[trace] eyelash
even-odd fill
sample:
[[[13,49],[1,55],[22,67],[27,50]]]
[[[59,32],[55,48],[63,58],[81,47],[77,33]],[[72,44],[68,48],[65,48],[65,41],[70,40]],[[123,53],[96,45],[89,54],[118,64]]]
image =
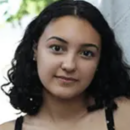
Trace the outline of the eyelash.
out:
[[[88,53],[92,55],[90,56],[84,56],[87,57],[94,57],[95,56],[93,52],[91,51],[86,50],[88,55]],[[54,47],[62,48],[63,51],[63,48],[61,46],[57,45],[53,45],[49,47],[52,49]],[[54,52],[59,53],[60,53],[60,52],[53,50]],[[84,50],[84,52],[85,52],[85,51]]]
[[[54,45],[50,46],[50,48],[54,47],[58,47],[63,48],[61,46],[57,45]],[[56,51],[56,53],[60,53],[58,52]],[[54,49],[54,51],[55,51],[55,50]]]

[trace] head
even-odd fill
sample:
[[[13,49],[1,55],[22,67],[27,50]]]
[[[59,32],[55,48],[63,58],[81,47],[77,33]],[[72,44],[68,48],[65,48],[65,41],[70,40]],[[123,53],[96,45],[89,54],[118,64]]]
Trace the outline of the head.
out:
[[[37,64],[38,75],[45,89],[46,90],[51,94],[52,94],[57,97],[66,99],[73,98],[76,96],[82,95],[82,94],[89,85],[91,82],[95,74],[99,61],[100,57],[101,43],[100,36],[98,33],[92,26],[89,22],[76,16],[67,15],[53,20],[48,24],[44,30],[44,31],[36,44],[37,47],[34,51],[35,53],[35,57]],[[62,81],[59,77],[73,78],[75,80],[71,82],[66,82]]]
[[[84,1],[62,0],[57,2],[53,3],[47,7],[29,24],[21,41],[15,53],[14,59],[12,61],[12,68],[8,71],[8,75],[10,82],[8,83],[12,83],[12,87],[7,95],[10,97],[10,101],[14,108],[18,109],[31,115],[37,114],[41,106],[44,105],[44,93],[47,92],[50,94],[59,98],[68,99],[81,95],[85,96],[90,95],[95,99],[94,109],[102,108],[104,104],[108,104],[112,102],[116,97],[123,96],[128,96],[129,84],[128,66],[123,62],[122,57],[122,52],[120,48],[117,44],[113,33],[108,24],[100,12],[93,6],[91,4]],[[69,81],[65,81],[60,77],[73,78],[73,80]]]

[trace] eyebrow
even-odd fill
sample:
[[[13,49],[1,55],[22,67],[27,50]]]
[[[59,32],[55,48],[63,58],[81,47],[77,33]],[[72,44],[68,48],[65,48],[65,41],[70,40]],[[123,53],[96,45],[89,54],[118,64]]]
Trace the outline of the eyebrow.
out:
[[[65,40],[61,38],[56,36],[53,36],[47,39],[47,41],[48,41],[52,39],[55,39],[63,43],[67,44],[69,43]],[[84,43],[80,46],[83,47],[93,47],[97,49],[98,51],[99,49],[100,48],[96,45],[91,43]]]

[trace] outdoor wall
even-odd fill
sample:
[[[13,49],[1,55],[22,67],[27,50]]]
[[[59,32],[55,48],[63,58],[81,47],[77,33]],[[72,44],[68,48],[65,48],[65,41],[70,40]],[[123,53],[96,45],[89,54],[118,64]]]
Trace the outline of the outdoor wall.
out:
[[[94,5],[99,9],[109,23],[109,24],[113,29],[115,33],[116,37],[116,38],[118,42],[122,47],[124,52],[124,54],[126,58],[130,65],[130,0],[85,0],[90,2]]]

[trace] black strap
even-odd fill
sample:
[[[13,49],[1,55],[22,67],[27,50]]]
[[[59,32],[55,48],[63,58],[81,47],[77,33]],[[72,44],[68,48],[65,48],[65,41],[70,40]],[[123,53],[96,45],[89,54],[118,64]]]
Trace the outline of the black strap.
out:
[[[107,107],[106,107],[105,111],[106,117],[106,121],[108,130],[115,130],[115,127],[114,129],[115,125],[114,124],[113,111],[111,108]]]
[[[18,118],[17,119],[15,123],[15,130],[22,130],[23,118],[23,116],[21,116]]]

